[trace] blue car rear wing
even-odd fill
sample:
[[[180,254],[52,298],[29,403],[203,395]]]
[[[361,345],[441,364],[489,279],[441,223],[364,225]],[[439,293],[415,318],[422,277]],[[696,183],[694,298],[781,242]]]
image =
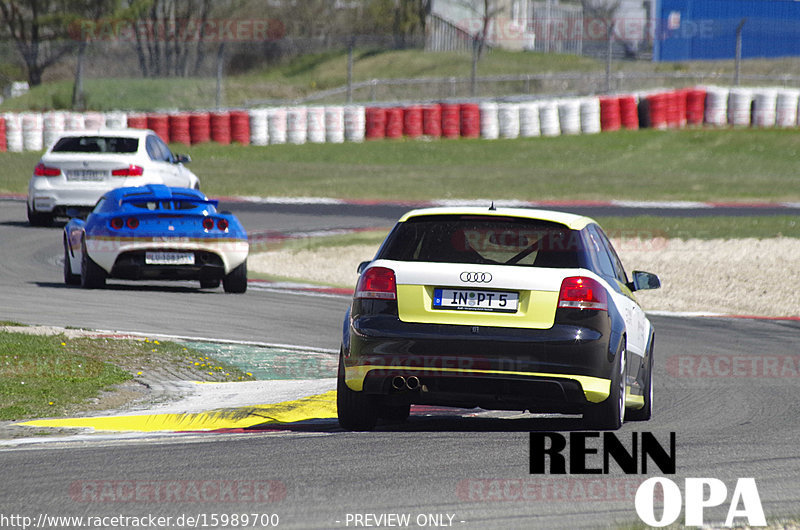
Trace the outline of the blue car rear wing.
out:
[[[212,206],[216,209],[218,206],[219,201],[215,199],[202,199],[194,196],[188,195],[173,194],[168,197],[161,197],[151,194],[143,194],[139,195],[129,195],[119,200],[119,205],[126,203],[155,202],[160,203],[164,201],[175,201],[190,202],[199,205],[207,204]]]

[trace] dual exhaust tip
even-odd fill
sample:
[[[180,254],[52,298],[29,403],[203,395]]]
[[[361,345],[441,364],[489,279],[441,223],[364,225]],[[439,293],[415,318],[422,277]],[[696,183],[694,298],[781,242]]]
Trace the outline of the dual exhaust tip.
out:
[[[392,388],[397,391],[407,390],[414,391],[419,389],[421,385],[419,378],[416,376],[409,376],[408,378],[401,376],[395,376],[392,380]]]

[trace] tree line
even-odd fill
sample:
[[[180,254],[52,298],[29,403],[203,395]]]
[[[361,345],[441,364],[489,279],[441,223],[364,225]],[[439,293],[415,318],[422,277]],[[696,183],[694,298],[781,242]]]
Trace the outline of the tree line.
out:
[[[76,62],[76,92],[80,89],[86,48],[95,41],[117,41],[130,46],[135,54],[141,75],[145,77],[186,77],[196,75],[208,53],[219,53],[227,42],[250,42],[277,41],[286,37],[318,39],[323,42],[363,34],[392,36],[400,46],[405,39],[424,34],[425,19],[432,0],[107,0],[0,0],[0,36],[13,43],[31,86],[40,85],[47,69],[69,58]]]

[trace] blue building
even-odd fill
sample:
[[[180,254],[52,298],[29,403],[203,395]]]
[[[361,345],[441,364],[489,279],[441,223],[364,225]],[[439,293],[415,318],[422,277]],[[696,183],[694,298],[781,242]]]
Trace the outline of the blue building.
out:
[[[703,59],[731,59],[735,57],[737,27],[744,21],[742,28],[742,58],[751,58],[800,56],[800,2],[793,0],[656,0],[654,44],[653,57],[655,61],[677,61]]]

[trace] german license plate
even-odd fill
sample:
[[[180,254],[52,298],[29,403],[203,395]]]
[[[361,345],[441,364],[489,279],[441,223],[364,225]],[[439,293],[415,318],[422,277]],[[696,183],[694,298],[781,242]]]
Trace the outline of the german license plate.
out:
[[[67,181],[103,181],[108,174],[108,171],[100,170],[86,170],[81,169],[77,170],[67,170],[65,173]]]
[[[433,309],[444,309],[470,311],[506,312],[513,313],[518,310],[519,296],[518,292],[493,291],[434,288]]]
[[[194,253],[190,252],[174,252],[152,251],[147,251],[145,257],[145,263],[148,265],[194,265],[195,261]]]

